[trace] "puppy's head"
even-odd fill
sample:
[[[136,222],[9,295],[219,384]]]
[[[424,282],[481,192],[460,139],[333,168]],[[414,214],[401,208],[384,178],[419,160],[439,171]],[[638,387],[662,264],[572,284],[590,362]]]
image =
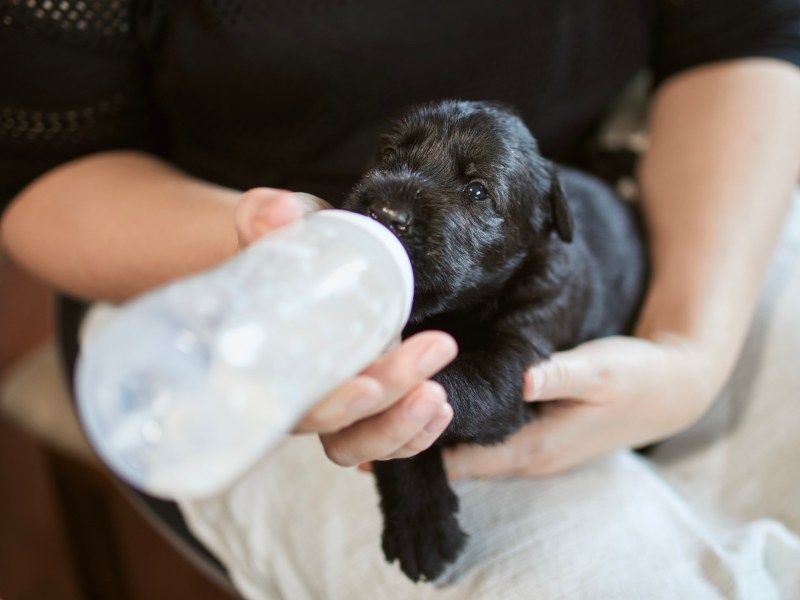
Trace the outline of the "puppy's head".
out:
[[[521,120],[508,109],[496,104],[458,101],[446,101],[415,107],[398,120],[373,159],[373,163],[345,201],[343,207],[373,217],[391,229],[405,246],[414,267],[416,285],[413,315],[416,319],[470,302],[477,295],[497,289],[536,246],[545,247],[554,235],[566,242],[571,240],[573,224],[551,164],[540,156],[536,142]]]

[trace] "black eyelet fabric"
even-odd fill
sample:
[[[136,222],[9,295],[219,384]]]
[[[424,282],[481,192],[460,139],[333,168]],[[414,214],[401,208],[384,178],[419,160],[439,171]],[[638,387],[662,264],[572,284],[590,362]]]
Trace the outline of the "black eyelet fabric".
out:
[[[130,0],[3,0],[0,4],[0,24],[21,29],[30,35],[59,40],[69,43],[80,45],[111,46],[119,42],[119,38],[131,34]]]
[[[164,147],[165,132],[159,126],[160,114],[148,83],[151,72],[144,55],[142,40],[135,32],[132,0],[0,0],[0,209],[36,176],[59,164],[84,155],[112,148],[136,148],[154,152]]]
[[[88,140],[98,140],[113,133],[117,126],[116,122],[126,103],[126,97],[119,92],[108,99],[77,108],[57,110],[35,110],[5,106],[0,109],[0,137],[6,137],[18,140],[26,140],[32,143],[51,143],[61,145],[79,145]]]

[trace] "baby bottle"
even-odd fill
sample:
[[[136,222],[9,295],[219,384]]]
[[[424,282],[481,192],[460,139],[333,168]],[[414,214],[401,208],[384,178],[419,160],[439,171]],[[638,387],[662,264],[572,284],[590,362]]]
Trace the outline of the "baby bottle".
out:
[[[79,412],[91,442],[110,467],[126,481],[153,495],[169,498],[199,498],[222,491],[254,465],[319,400],[350,377],[361,371],[398,337],[410,314],[413,295],[413,276],[408,256],[397,238],[375,220],[345,211],[326,209],[268,235],[216,269],[173,282],[133,300],[84,347],[78,363],[76,382]]]

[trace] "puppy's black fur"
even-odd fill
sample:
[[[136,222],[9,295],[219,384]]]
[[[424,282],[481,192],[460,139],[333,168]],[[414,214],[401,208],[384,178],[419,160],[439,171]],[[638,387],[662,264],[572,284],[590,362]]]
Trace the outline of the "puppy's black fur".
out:
[[[533,414],[521,398],[524,369],[556,352],[586,340],[628,331],[637,312],[645,282],[646,260],[639,226],[632,210],[599,181],[570,169],[556,168],[539,154],[535,140],[520,119],[500,104],[447,101],[415,107],[398,121],[374,159],[373,164],[345,201],[344,208],[372,216],[392,229],[408,251],[416,274],[413,313],[403,336],[429,328],[451,332],[461,348],[458,358],[434,378],[444,386],[455,416],[434,447],[410,459],[377,462],[373,465],[384,515],[383,550],[388,561],[399,559],[402,570],[413,580],[433,579],[457,556],[467,539],[457,520],[458,500],[446,481],[440,447],[458,443],[495,444],[522,426]]]

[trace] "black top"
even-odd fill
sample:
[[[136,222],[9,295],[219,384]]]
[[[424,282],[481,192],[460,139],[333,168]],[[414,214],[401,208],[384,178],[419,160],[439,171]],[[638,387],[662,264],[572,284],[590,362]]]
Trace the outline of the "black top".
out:
[[[280,186],[316,193],[336,203],[358,175],[390,118],[414,102],[445,98],[501,100],[517,107],[550,158],[579,165],[582,145],[611,99],[642,68],[652,68],[657,82],[684,68],[710,61],[747,56],[770,56],[800,63],[800,0],[563,0],[555,1],[437,0],[395,0],[389,3],[353,0],[0,0],[0,206],[46,169],[77,156],[111,148],[137,148],[155,152],[200,178],[242,189],[257,185]]]

